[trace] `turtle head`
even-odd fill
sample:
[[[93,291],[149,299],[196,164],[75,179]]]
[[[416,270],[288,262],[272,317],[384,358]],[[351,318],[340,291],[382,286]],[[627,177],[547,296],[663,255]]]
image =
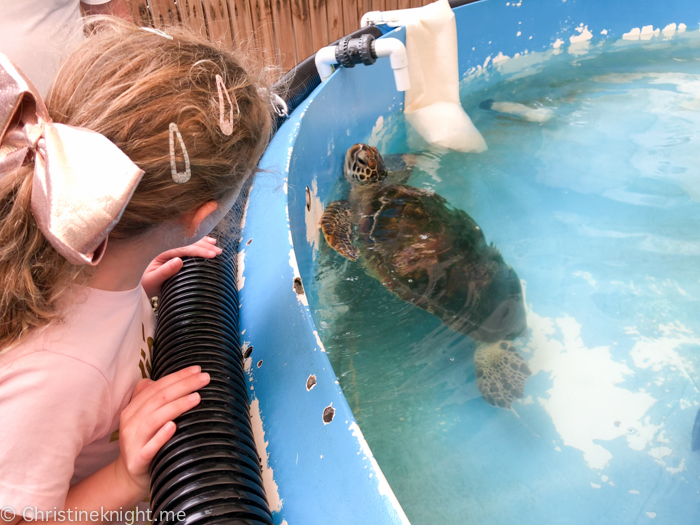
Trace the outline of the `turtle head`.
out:
[[[350,183],[369,184],[380,182],[388,175],[382,158],[378,150],[374,147],[359,143],[349,148],[346,154],[344,168],[344,174],[346,178]]]

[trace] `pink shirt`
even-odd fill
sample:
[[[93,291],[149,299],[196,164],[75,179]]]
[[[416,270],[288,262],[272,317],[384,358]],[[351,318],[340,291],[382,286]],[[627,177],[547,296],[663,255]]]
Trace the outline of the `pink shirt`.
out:
[[[47,511],[63,508],[69,486],[79,481],[116,459],[119,453],[118,433],[120,413],[129,402],[135,385],[141,378],[149,376],[154,329],[154,315],[145,292],[141,286],[129,291],[111,292],[88,288],[81,289],[76,303],[69,308],[64,323],[51,326],[0,356],[0,497],[0,508],[11,506],[19,516],[26,507]]]

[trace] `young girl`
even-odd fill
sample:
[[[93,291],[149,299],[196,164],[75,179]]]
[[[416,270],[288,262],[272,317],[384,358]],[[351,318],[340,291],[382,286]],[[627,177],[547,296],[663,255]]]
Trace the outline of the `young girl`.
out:
[[[147,379],[154,320],[148,298],[157,294],[163,281],[180,270],[183,255],[213,257],[222,252],[206,234],[222,219],[248,177],[253,173],[270,134],[269,102],[260,87],[234,56],[201,39],[175,29],[165,34],[105,19],[61,67],[45,104],[6,59],[0,60],[0,308],[0,507],[4,521],[61,518],[51,512],[72,510],[61,521],[76,521],[75,511],[99,511],[89,521],[102,522],[105,511],[130,509],[148,495],[149,465],[156,452],[176,432],[173,419],[199,403],[197,391],[210,379],[195,366],[154,381]]]

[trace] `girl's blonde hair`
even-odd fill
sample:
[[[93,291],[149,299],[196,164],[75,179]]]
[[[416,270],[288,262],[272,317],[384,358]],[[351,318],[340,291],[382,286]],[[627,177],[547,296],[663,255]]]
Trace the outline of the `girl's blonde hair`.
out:
[[[144,233],[164,222],[181,216],[208,201],[224,202],[234,195],[254,172],[269,139],[271,126],[270,105],[261,76],[250,74],[255,69],[244,65],[240,58],[210,42],[181,28],[168,29],[168,37],[148,31],[117,19],[101,18],[93,23],[88,37],[68,58],[59,71],[46,101],[50,113],[55,122],[88,128],[106,136],[145,172],[120,221],[109,235],[113,239],[128,239]],[[73,266],[57,253],[40,232],[30,210],[33,164],[30,163],[0,179],[0,309],[2,316],[0,327],[0,353],[26,334],[60,319],[59,301],[74,282],[86,282],[87,268]],[[174,121],[182,136],[189,159],[191,179],[183,184],[175,183],[171,172],[170,125]],[[233,105],[233,132],[227,135],[220,129],[217,75],[221,78]],[[185,158],[178,144],[175,149],[177,171],[184,171]],[[226,119],[229,115],[228,101],[224,95]]]

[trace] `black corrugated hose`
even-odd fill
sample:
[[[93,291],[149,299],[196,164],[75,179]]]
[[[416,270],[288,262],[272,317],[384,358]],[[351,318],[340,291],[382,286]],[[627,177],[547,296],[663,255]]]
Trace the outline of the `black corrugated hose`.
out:
[[[214,524],[273,525],[262,482],[260,462],[257,454],[249,414],[249,404],[240,345],[236,272],[237,242],[223,242],[223,253],[214,259],[184,258],[182,270],[164,284],[159,300],[152,373],[155,380],[188,366],[198,365],[212,377],[210,383],[200,390],[201,403],[176,419],[177,429],[175,434],[157,454],[151,466],[151,507],[154,524]]]
[[[256,449],[249,414],[249,404],[240,343],[236,257],[239,235],[223,236],[223,253],[214,259],[184,258],[181,271],[164,284],[159,300],[153,359],[152,376],[154,380],[189,366],[198,365],[212,377],[210,383],[200,390],[201,403],[176,419],[177,431],[157,454],[151,466],[151,508],[154,525],[184,524],[189,525],[274,525],[263,487],[260,462]],[[320,83],[313,55],[300,63],[273,86],[273,91],[284,99],[291,113]],[[353,39],[368,33],[377,38],[383,34],[378,27],[370,26],[350,34]],[[240,223],[240,214],[248,194],[249,184],[234,208],[234,222]],[[451,7],[455,7],[479,0],[450,0]],[[285,117],[279,117],[278,127]]]

